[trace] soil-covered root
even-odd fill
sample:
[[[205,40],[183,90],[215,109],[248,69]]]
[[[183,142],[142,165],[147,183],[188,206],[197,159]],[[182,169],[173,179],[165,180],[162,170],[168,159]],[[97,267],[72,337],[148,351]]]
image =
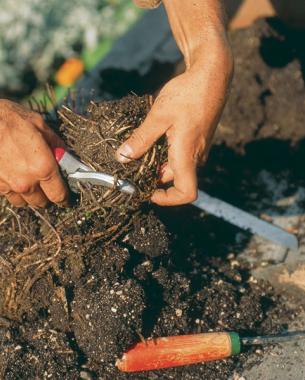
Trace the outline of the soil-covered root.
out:
[[[60,128],[62,136],[71,152],[93,169],[114,175],[118,179],[128,180],[136,186],[136,192],[133,196],[119,192],[116,187],[109,189],[99,186],[87,186],[77,183],[79,194],[74,195],[74,202],[71,208],[65,210],[53,205],[46,211],[34,209],[12,209],[3,201],[0,210],[0,243],[2,250],[0,256],[0,315],[17,321],[25,312],[29,312],[35,302],[35,295],[31,293],[32,286],[50,270],[60,286],[78,280],[85,268],[83,259],[98,247],[101,241],[105,245],[127,234],[133,223],[138,217],[138,210],[142,203],[148,200],[157,185],[160,167],[165,157],[166,146],[162,143],[153,145],[141,159],[133,161],[127,165],[122,164],[115,160],[115,151],[119,146],[143,121],[151,105],[150,97],[129,96],[121,101],[111,102],[91,103],[85,115],[79,115],[64,105],[58,112],[62,120]]]
[[[124,211],[138,208],[140,203],[148,200],[157,186],[160,167],[166,150],[166,145],[158,143],[152,146],[142,158],[125,164],[119,163],[115,158],[115,152],[120,146],[144,120],[152,104],[149,95],[141,98],[131,95],[121,100],[98,103],[91,102],[88,108],[86,117],[78,115],[65,106],[58,112],[63,122],[60,129],[68,145],[81,159],[84,163],[96,170],[113,175],[118,179],[127,180],[136,186],[137,192],[132,196],[122,193],[115,188],[109,189],[94,186],[87,191],[82,192],[81,205],[93,204],[97,207],[102,204],[104,210],[112,213],[116,210]]]

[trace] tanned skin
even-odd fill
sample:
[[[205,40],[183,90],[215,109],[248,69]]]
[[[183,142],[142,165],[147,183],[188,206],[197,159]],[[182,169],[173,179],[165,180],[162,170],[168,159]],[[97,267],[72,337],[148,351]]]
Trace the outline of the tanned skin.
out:
[[[167,164],[163,168],[161,181],[164,183],[173,181],[173,186],[166,190],[157,190],[152,197],[152,201],[162,206],[178,205],[189,203],[195,200],[197,196],[197,185],[196,166],[206,160],[211,144],[212,138],[224,106],[233,70],[233,61],[226,33],[225,20],[222,1],[214,0],[163,0],[175,39],[184,57],[186,70],[183,74],[173,79],[164,86],[157,98],[146,120],[120,148],[117,152],[117,159],[124,163],[142,156],[156,140],[166,134],[169,147]]]
[[[24,206],[28,204],[32,206],[44,207],[49,201],[60,204],[66,204],[68,197],[68,192],[60,176],[57,164],[51,150],[52,147],[59,146],[63,146],[63,142],[59,138],[45,123],[41,116],[7,100],[0,100],[0,194],[5,195],[8,200],[15,206]]]
[[[144,154],[155,141],[163,135],[167,137],[169,146],[168,161],[163,169],[161,181],[165,183],[173,180],[173,186],[166,190],[159,189],[153,194],[152,201],[160,205],[178,205],[195,201],[197,194],[196,166],[205,161],[210,147],[212,138],[224,105],[233,70],[233,61],[226,33],[225,22],[222,1],[216,0],[163,0],[175,39],[185,59],[186,71],[166,84],[157,98],[146,120],[124,144],[117,150],[117,159],[122,162],[127,162]],[[0,100],[0,194],[4,195],[15,206],[28,205],[42,207],[49,201],[65,205],[68,199],[68,192],[60,176],[57,164],[50,148],[64,144],[45,123],[41,116],[7,100]]]

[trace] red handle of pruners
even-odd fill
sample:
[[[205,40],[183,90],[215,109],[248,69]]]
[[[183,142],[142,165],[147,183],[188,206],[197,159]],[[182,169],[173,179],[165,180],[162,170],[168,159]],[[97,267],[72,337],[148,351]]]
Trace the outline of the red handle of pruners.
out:
[[[51,149],[57,162],[63,171],[64,170],[67,174],[71,174],[77,172],[78,170],[85,171],[89,171],[91,170],[88,166],[84,164],[79,160],[67,151],[62,147],[56,147]]]
[[[56,148],[52,148],[52,151],[55,158],[58,163],[60,162],[66,152],[64,148],[60,147],[54,147]]]

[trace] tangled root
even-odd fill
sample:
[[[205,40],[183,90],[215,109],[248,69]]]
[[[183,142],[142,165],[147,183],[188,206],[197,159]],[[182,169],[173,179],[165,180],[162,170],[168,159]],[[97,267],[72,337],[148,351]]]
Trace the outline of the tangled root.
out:
[[[116,187],[109,189],[99,186],[84,186],[78,182],[79,194],[75,195],[72,207],[68,209],[62,209],[53,205],[48,210],[26,209],[13,209],[3,200],[1,204],[0,217],[0,316],[17,320],[32,307],[30,293],[33,285],[49,271],[55,273],[59,279],[65,277],[59,263],[76,252],[80,256],[90,254],[90,250],[100,242],[106,244],[118,238],[128,231],[142,203],[150,199],[151,195],[157,186],[160,166],[165,160],[166,146],[160,142],[156,144],[140,159],[127,164],[118,163],[115,159],[115,151],[144,120],[151,106],[151,98],[147,96],[141,98],[131,95],[119,101],[96,103],[91,102],[84,116],[64,105],[58,112],[61,122],[59,129],[64,140],[73,153],[92,169],[114,175],[118,179],[128,180],[136,186],[136,193],[132,196],[120,192]]]

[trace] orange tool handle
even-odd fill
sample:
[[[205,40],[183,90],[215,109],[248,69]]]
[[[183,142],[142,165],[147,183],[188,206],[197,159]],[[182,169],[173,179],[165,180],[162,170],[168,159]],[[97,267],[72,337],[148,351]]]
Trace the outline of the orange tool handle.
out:
[[[177,336],[158,338],[154,340],[150,339],[143,343],[138,343],[123,355],[122,359],[118,360],[116,364],[119,370],[126,372],[133,372],[153,370],[168,368],[186,365],[223,359],[240,353],[241,347],[240,339],[238,333],[208,333],[191,335]]]

